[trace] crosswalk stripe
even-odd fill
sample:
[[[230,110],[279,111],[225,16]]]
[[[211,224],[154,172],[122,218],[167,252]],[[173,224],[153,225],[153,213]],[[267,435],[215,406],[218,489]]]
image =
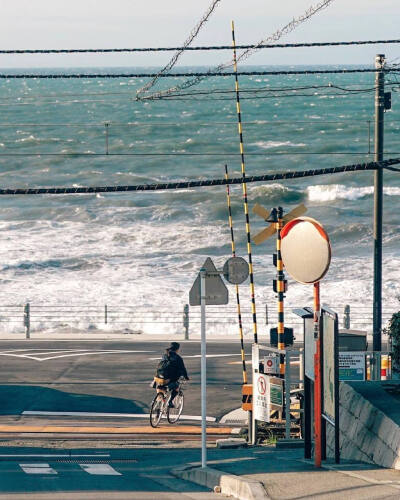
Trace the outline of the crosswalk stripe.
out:
[[[59,474],[52,468],[51,468],[49,464],[43,463],[34,463],[32,464],[19,464],[23,471],[27,474]]]
[[[111,466],[108,464],[79,464],[82,469],[89,474],[96,475],[123,475],[117,471]]]

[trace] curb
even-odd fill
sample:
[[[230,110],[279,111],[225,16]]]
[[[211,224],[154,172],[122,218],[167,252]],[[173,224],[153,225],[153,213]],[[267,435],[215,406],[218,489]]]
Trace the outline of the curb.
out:
[[[261,482],[249,479],[244,479],[236,475],[225,473],[216,469],[207,467],[203,468],[195,466],[188,465],[183,467],[171,470],[171,474],[181,479],[193,482],[200,485],[205,486],[224,495],[231,496],[240,500],[271,500]]]
[[[125,426],[127,427],[117,426],[108,427],[102,426],[46,425],[31,425],[24,424],[20,425],[0,425],[0,435],[7,433],[69,433],[78,434],[82,433],[89,434],[146,434],[154,435],[161,434],[174,434],[201,435],[201,427],[193,426],[179,426],[173,427],[165,426],[154,428],[147,426]],[[207,427],[207,435],[224,435],[237,434],[236,430],[229,427]]]

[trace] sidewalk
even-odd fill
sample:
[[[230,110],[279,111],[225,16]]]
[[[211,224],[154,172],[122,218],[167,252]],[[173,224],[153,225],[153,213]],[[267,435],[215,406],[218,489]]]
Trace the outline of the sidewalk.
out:
[[[377,499],[400,499],[400,471],[389,469],[383,469],[376,466],[358,462],[345,462],[339,465],[326,462],[322,469],[316,469],[311,461],[303,460],[303,449],[293,450],[278,450],[274,448],[255,447],[235,458],[228,457],[229,451],[226,460],[212,461],[210,467],[202,470],[198,465],[190,464],[186,467],[173,471],[178,477],[205,485],[211,488],[221,489],[221,493],[245,500],[277,499],[281,500],[298,499],[336,499],[340,500]]]

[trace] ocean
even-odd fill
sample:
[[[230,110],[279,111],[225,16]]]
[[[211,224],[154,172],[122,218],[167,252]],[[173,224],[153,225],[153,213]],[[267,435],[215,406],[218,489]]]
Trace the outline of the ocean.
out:
[[[182,332],[182,311],[193,282],[204,260],[210,256],[219,268],[231,254],[225,186],[170,191],[75,195],[1,196],[0,201],[0,288],[2,330],[24,331],[19,318],[11,323],[7,306],[31,303],[31,307],[65,307],[65,317],[46,321],[46,312],[35,322],[35,330],[75,327],[81,330],[112,329],[171,335]],[[136,90],[148,81],[143,78],[91,79],[12,79],[0,81],[0,145],[1,187],[111,186],[223,177],[226,163],[231,177],[240,177],[240,159],[233,77],[210,78],[184,91],[184,96],[159,100],[135,101]],[[373,160],[374,73],[344,74],[268,76],[243,76],[239,78],[247,175],[337,166]],[[331,239],[332,263],[321,285],[321,300],[342,315],[344,304],[351,304],[353,326],[371,331],[373,276],[373,172],[356,172],[276,182],[248,184],[251,230],[254,236],[266,223],[250,212],[256,202],[268,208],[281,205],[286,212],[303,202],[308,208],[307,214],[323,223]],[[385,322],[399,308],[400,248],[399,216],[400,174],[384,171],[383,305]],[[260,246],[252,246],[260,337],[267,337],[265,310],[268,306],[270,324],[276,317],[276,299],[271,285],[276,271],[271,261],[276,241],[272,238]],[[210,308],[210,331],[223,335],[237,333],[234,287],[230,285],[230,305]],[[396,91],[392,92],[392,111],[385,113],[385,158],[400,156],[400,116]],[[241,185],[231,187],[233,218],[238,255],[247,258]],[[312,286],[297,284],[290,277],[285,307],[312,306]],[[251,334],[249,282],[240,286],[246,336]],[[91,72],[151,71],[155,68],[87,69]],[[101,314],[90,313],[91,306],[101,310],[106,303],[109,308],[109,320],[106,325]],[[172,77],[161,81],[156,88],[166,88],[186,80]],[[199,332],[198,308],[191,308],[193,333]],[[395,76],[388,74],[386,91],[396,86]],[[281,67],[245,68],[249,70],[296,69]],[[68,316],[67,307],[81,312]],[[289,313],[288,322],[296,320]],[[39,72],[60,72],[48,69]]]

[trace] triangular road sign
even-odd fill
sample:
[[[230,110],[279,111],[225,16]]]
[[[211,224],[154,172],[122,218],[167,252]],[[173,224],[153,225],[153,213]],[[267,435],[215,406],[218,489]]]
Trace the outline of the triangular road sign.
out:
[[[206,271],[205,287],[206,291],[206,305],[224,305],[228,303],[229,299],[228,290],[217,270],[211,258],[207,258],[203,265]],[[189,304],[192,306],[197,306],[201,305],[200,284],[200,275],[199,273],[189,293]]]

